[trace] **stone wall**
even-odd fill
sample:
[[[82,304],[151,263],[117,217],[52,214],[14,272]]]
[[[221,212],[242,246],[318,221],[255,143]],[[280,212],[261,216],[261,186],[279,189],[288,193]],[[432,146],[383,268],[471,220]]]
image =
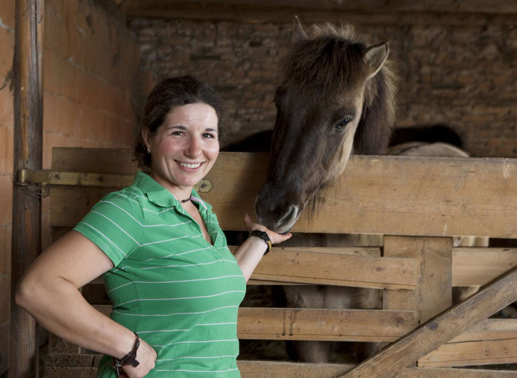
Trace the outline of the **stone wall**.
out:
[[[126,29],[124,17],[113,3],[114,9],[102,7],[94,0],[46,0],[44,34],[44,106],[43,169],[50,169],[52,148],[57,146],[78,147],[128,148],[132,146],[137,118],[133,108],[140,102],[140,94],[148,91],[145,72],[139,70],[140,51],[133,34]],[[13,95],[7,86],[0,90],[0,304],[0,375],[7,367],[9,321],[10,313],[12,192],[14,120]],[[12,65],[14,41],[15,0],[0,0],[0,88],[2,87]],[[48,199],[44,199],[42,205],[42,244],[45,248],[50,243]]]
[[[397,123],[399,127],[438,124],[449,125],[462,136],[467,150],[474,156],[517,156],[516,112],[512,109],[517,101],[517,66],[514,62],[517,54],[517,16],[470,14],[403,13],[393,14],[350,15],[358,30],[365,35],[371,43],[386,41],[390,43],[390,59],[395,63],[399,77],[399,87]],[[130,24],[142,46],[143,67],[157,71],[161,78],[183,74],[192,74],[215,85],[228,101],[233,119],[230,123],[231,134],[235,139],[274,126],[275,108],[272,102],[276,86],[281,82],[280,64],[290,44],[292,23],[218,21],[162,20],[134,19]],[[328,20],[336,22],[335,16],[328,14]]]

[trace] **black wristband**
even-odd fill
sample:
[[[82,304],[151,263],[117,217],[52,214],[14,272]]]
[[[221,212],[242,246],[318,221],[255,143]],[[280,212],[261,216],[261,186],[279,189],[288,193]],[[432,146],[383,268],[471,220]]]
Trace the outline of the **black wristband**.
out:
[[[264,255],[270,252],[272,247],[272,244],[270,239],[267,233],[263,231],[258,230],[254,230],[250,233],[250,237],[251,236],[257,237],[261,239],[267,244],[267,248],[264,254]]]
[[[134,332],[134,333],[136,337],[135,343],[132,350],[120,360],[114,357],[112,357],[114,366],[115,370],[116,368],[117,376],[119,376],[119,371],[120,367],[124,366],[129,365],[136,367],[140,364],[139,363],[136,359],[137,353],[137,351],[140,345],[140,339],[138,335]]]

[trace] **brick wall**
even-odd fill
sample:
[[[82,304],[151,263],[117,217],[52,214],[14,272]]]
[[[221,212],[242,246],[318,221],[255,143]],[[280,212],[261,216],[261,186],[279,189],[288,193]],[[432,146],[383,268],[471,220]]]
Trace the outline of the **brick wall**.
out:
[[[398,125],[405,128],[415,125],[444,124],[449,125],[462,135],[467,151],[476,156],[517,156],[517,114],[513,108],[517,99],[517,66],[514,62],[517,54],[517,16],[470,14],[404,13],[396,14],[348,15],[358,28],[373,43],[387,40],[390,44],[390,59],[395,62],[400,77],[398,103]],[[275,119],[275,109],[272,103],[275,88],[280,83],[279,66],[290,43],[292,23],[174,20],[170,21],[134,19],[130,27],[136,32],[142,47],[143,66],[158,71],[161,78],[188,73],[193,74],[217,87],[230,105],[234,119],[230,130],[234,136],[241,136],[272,127]],[[335,16],[329,14],[325,19],[332,21]]]
[[[72,147],[131,148],[133,141],[136,122],[134,106],[138,107],[142,94],[148,91],[147,84],[152,85],[145,72],[139,70],[140,51],[133,34],[125,27],[125,20],[113,3],[114,9],[102,7],[92,0],[46,0],[44,44],[44,106],[43,169],[50,169],[52,147],[63,146]],[[8,347],[10,288],[13,151],[13,96],[7,87],[0,91],[0,304],[0,352],[7,353]],[[11,67],[14,48],[14,0],[0,0],[0,88]],[[42,243],[44,248],[50,244],[49,225],[49,199],[44,199],[42,205]],[[5,362],[3,353],[1,363],[5,369]]]

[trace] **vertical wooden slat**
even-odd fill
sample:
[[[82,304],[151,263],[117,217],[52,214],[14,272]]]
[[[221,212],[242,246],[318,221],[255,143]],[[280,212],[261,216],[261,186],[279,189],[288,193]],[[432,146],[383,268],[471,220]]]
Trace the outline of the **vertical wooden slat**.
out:
[[[384,257],[392,257],[413,258],[417,260],[417,275],[419,279],[414,291],[403,290],[399,291],[385,290],[383,297],[383,310],[411,310],[417,312],[418,323],[421,324],[448,308],[452,305],[452,238],[408,237],[384,236]]]
[[[14,171],[21,169],[40,170],[42,166],[43,97],[42,84],[43,19],[44,0],[16,0],[15,57],[14,61],[15,81],[14,104],[15,113],[14,148]],[[9,377],[24,378],[32,378],[37,376],[36,322],[32,317],[14,304],[16,287],[23,274],[39,253],[41,248],[41,199],[39,190],[16,184],[13,192],[12,274],[11,289],[12,293],[11,326],[11,343]]]
[[[388,310],[413,310],[418,312],[420,324],[427,321],[452,305],[452,238],[414,237],[407,237],[385,236],[384,241],[384,257],[398,257],[415,258],[418,262],[418,272],[419,280],[416,291],[385,291],[383,303],[383,308]]]

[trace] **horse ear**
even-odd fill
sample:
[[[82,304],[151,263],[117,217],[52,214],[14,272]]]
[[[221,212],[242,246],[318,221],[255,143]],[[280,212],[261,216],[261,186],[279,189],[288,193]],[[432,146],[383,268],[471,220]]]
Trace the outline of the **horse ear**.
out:
[[[294,29],[293,33],[292,38],[293,43],[298,43],[308,39],[308,37],[301,24],[299,20],[298,16],[294,16]]]
[[[387,42],[382,43],[370,46],[366,49],[365,58],[369,68],[368,77],[369,78],[373,77],[379,71],[386,60],[388,56],[389,50],[389,46]]]

